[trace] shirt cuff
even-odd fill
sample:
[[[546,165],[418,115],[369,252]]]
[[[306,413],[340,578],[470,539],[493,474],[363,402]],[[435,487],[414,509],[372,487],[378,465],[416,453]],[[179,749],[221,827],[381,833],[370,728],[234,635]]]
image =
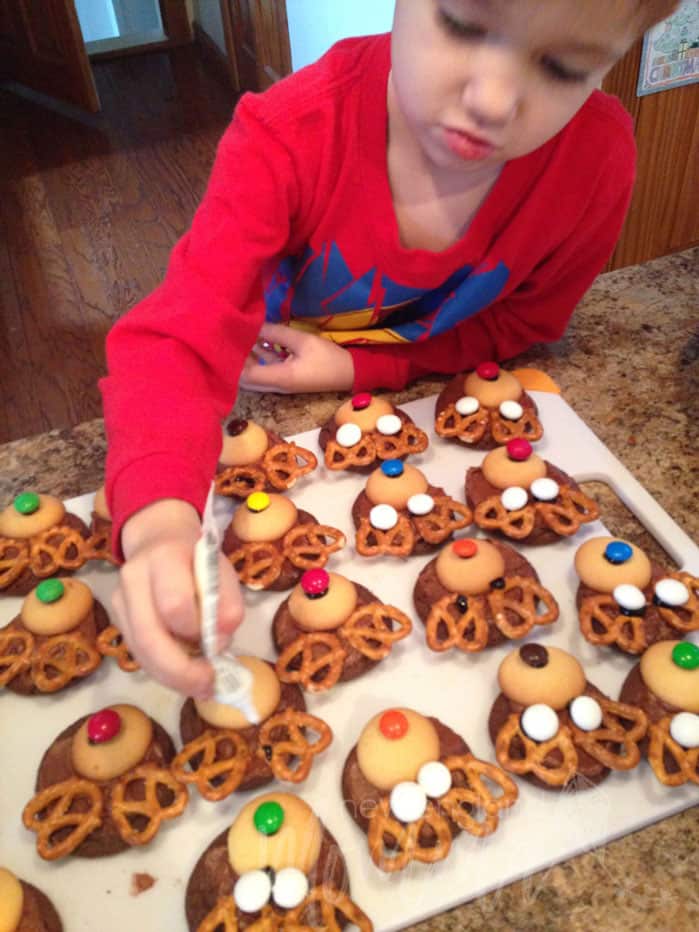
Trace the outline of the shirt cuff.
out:
[[[354,370],[353,392],[369,391],[373,389],[380,388],[395,390],[403,388],[409,380],[410,374],[410,360],[395,357],[391,354],[383,352],[378,348],[347,347],[353,358]]]

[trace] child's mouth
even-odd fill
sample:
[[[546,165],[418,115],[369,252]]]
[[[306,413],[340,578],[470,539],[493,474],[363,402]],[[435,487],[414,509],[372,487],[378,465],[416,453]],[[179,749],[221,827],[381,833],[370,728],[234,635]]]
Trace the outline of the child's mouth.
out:
[[[462,131],[448,128],[443,129],[445,143],[449,150],[463,160],[478,160],[487,158],[495,152],[495,147],[492,143]]]

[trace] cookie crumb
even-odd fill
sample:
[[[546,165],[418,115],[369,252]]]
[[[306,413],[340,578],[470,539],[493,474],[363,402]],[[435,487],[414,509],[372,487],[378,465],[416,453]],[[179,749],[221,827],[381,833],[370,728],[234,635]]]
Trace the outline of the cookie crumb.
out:
[[[137,896],[151,888],[156,883],[156,879],[148,873],[133,873],[131,880],[131,885],[130,894],[133,896]]]

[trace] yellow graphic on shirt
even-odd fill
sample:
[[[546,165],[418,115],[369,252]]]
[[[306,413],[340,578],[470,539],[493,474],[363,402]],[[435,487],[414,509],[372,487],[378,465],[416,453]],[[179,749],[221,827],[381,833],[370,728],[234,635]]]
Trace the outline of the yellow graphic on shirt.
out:
[[[381,318],[387,316],[397,308],[404,305],[400,304],[390,307],[385,307],[379,312],[374,308],[345,312],[324,317],[302,318],[292,318],[289,322],[289,326],[302,331],[316,334],[339,344],[352,343],[405,343],[410,341],[388,328],[375,328],[371,325]]]

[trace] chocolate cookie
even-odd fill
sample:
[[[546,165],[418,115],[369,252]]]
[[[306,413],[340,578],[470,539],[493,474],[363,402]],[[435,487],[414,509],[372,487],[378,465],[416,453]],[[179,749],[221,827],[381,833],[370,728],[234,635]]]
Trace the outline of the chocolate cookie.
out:
[[[56,910],[51,901],[43,892],[30,883],[16,876],[6,868],[0,867],[0,928],[9,929],[13,932],[63,932],[63,926]]]
[[[582,524],[591,522],[599,516],[598,507],[565,472],[534,454],[527,440],[517,439],[488,453],[481,466],[467,469],[465,484],[466,503],[473,509],[475,524],[489,532],[496,532],[510,539],[531,545],[542,545],[555,542],[576,532]]]
[[[554,596],[540,585],[538,574],[526,558],[509,545],[495,540],[464,538],[447,545],[436,558],[427,563],[419,575],[413,590],[413,599],[418,616],[425,626],[428,646],[438,652],[453,647],[469,652],[495,646],[513,638],[524,637],[534,625],[549,624],[558,619],[559,609]],[[526,581],[526,592],[521,581]]]
[[[289,490],[299,477],[312,471],[317,466],[317,458],[312,452],[292,443],[288,443],[277,433],[253,422],[241,419],[236,419],[229,422],[224,430],[222,450],[216,471],[215,486],[217,493],[224,496],[243,499],[256,490],[269,492]]]
[[[0,629],[0,641],[6,645],[0,665],[0,685],[17,694],[27,696],[55,692],[75,685],[83,680],[98,667],[103,659],[97,648],[97,637],[110,623],[106,610],[98,600],[94,599],[83,581],[53,578],[42,582],[26,597],[20,613],[6,626]],[[50,618],[52,611],[61,610],[65,602],[77,600],[80,608],[80,594],[87,597],[90,604],[88,609],[77,616],[80,620],[74,626],[51,628]],[[32,623],[32,608],[39,609],[39,621],[49,622],[47,627]],[[76,658],[71,659],[71,639],[75,636]],[[20,655],[25,659],[13,662]],[[29,609],[30,616],[23,619]]]
[[[75,767],[73,758],[74,750],[74,736],[88,720],[95,720],[107,710],[92,716],[84,716],[63,730],[51,744],[44,754],[38,769],[35,788],[37,794],[46,789],[74,778],[82,780],[89,779]],[[100,788],[104,800],[101,823],[92,831],[70,853],[77,856],[90,858],[108,856],[127,849],[131,846],[124,841],[110,810],[109,800],[119,776],[107,779],[89,780]],[[167,768],[176,753],[173,742],[163,728],[155,721],[135,710],[138,714],[150,722],[152,733],[145,750],[135,765],[148,764],[158,768]],[[157,792],[160,807],[170,806],[174,798],[173,793],[165,787],[159,786]],[[127,794],[128,799],[143,799],[143,787],[132,783]],[[64,828],[54,833],[51,844],[58,844],[69,835],[74,828]],[[145,816],[135,815],[128,820],[138,831],[143,830],[147,822]],[[125,707],[134,711],[135,707],[116,706],[117,714],[123,724]],[[74,805],[73,811],[85,811],[79,798]],[[111,738],[104,741],[105,746]]]
[[[435,428],[438,435],[447,440],[469,446],[474,449],[492,449],[514,438],[523,438],[533,442],[540,439],[543,434],[543,428],[539,419],[537,406],[513,374],[502,370],[495,362],[487,362],[480,365],[474,372],[458,374],[444,387],[435,403]]]

